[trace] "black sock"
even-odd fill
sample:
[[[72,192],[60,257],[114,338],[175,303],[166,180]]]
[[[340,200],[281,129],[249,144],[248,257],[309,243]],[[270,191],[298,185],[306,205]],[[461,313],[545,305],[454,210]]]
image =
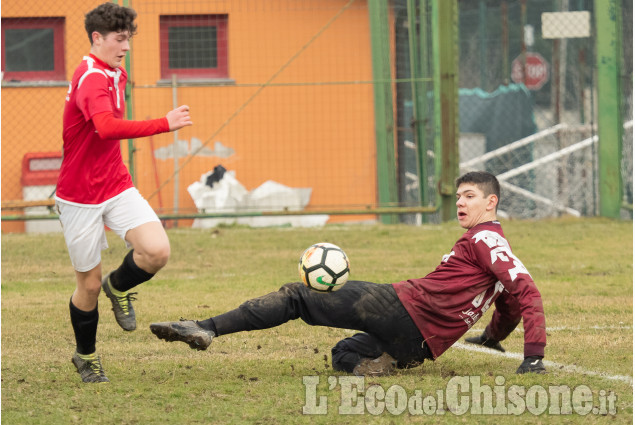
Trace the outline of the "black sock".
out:
[[[94,310],[86,312],[79,309],[73,304],[71,299],[69,304],[71,321],[74,330],[76,342],[76,349],[79,354],[91,354],[95,352],[96,336],[99,315],[97,306]]]
[[[215,335],[219,335],[214,321],[213,318],[211,318],[201,321],[196,321],[197,324],[204,329],[213,331]]]
[[[150,273],[149,273],[137,266],[133,259],[133,254],[134,250],[131,250],[125,257],[120,267],[110,274],[110,279],[111,285],[117,290],[121,292],[125,292],[146,281],[150,280],[155,275]]]
[[[214,331],[217,336],[221,335],[225,335],[242,331],[251,330],[255,329],[246,320],[240,308],[235,309],[209,319],[199,324],[203,327],[202,323],[207,324],[208,321],[212,322],[215,327]]]

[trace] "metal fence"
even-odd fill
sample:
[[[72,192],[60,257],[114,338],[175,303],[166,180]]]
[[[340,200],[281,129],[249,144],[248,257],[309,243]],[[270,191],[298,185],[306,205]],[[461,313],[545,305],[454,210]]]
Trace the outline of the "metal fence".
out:
[[[157,118],[180,104],[189,104],[195,125],[176,132],[122,143],[122,152],[140,191],[163,217],[186,217],[202,213],[214,215],[213,219],[180,220],[181,225],[210,226],[225,221],[252,224],[318,224],[326,221],[375,220],[377,208],[421,208],[400,216],[403,222],[439,221],[438,214],[421,214],[422,209],[437,209],[440,169],[438,80],[435,81],[434,0],[395,0],[388,2],[353,0],[286,0],[266,1],[131,0],[127,5],[137,10],[139,33],[134,37],[129,64],[128,119]],[[563,214],[594,215],[598,213],[594,2],[590,0],[459,0],[455,23],[458,32],[459,170],[485,169],[498,175],[504,187],[500,212],[511,217],[536,218]],[[2,201],[27,199],[25,175],[37,174],[24,159],[50,154],[54,161],[61,148],[61,119],[67,85],[74,69],[90,48],[83,26],[83,15],[101,2],[84,0],[68,3],[41,0],[27,4],[13,1],[3,3],[2,160]],[[625,204],[632,204],[632,2],[622,0],[623,44],[622,72],[624,133],[622,170]],[[386,7],[381,19],[386,28],[378,42],[371,7]],[[384,174],[394,175],[395,184],[388,198],[381,197]],[[393,139],[385,152],[377,142],[377,131],[388,132]],[[385,88],[390,106],[380,111],[376,93]],[[22,223],[2,221],[3,231],[23,231]],[[55,180],[38,180],[46,196],[53,192]],[[284,220],[258,216],[263,212],[290,214]],[[625,218],[631,216],[632,207],[624,209]],[[377,69],[383,66],[388,74],[378,75]]]
[[[460,86],[466,89],[461,92],[461,170],[484,168],[497,174],[502,184],[501,212],[513,217],[538,218],[563,214],[594,215],[598,213],[597,92],[594,5],[592,0],[524,0],[480,1],[460,1]],[[622,174],[625,204],[631,205],[623,210],[624,217],[632,217],[632,20],[632,2],[624,0],[621,4],[623,52],[621,67],[623,93],[622,116],[624,125]]]
[[[161,216],[182,217],[198,213],[217,215],[246,215],[238,222],[275,224],[274,218],[250,217],[261,212],[314,213],[313,217],[296,217],[293,222],[314,222],[375,219],[375,209],[420,205],[417,163],[412,170],[397,161],[394,147],[377,153],[375,93],[387,87],[395,96],[397,119],[391,107],[387,130],[400,135],[399,158],[434,149],[431,136],[428,146],[415,146],[413,137],[401,134],[411,132],[410,120],[432,123],[433,105],[424,116],[414,117],[412,105],[412,76],[409,69],[408,36],[399,28],[399,43],[386,43],[387,51],[383,53],[371,40],[371,23],[368,3],[359,0],[201,1],[130,1],[128,5],[137,11],[138,34],[134,37],[128,66],[129,78],[128,118],[139,120],[161,116],[182,103],[190,106],[194,125],[175,132],[122,143],[122,151],[138,188]],[[21,160],[32,152],[58,152],[61,148],[61,119],[65,88],[75,66],[90,48],[82,26],[83,14],[100,3],[85,1],[61,5],[65,38],[56,40],[56,46],[64,46],[65,76],[56,82],[25,82],[9,72],[3,82],[3,121],[12,123],[3,136],[3,200],[21,199]],[[41,11],[14,2],[3,7],[3,22],[19,28],[20,24],[35,25],[25,14],[46,15],[49,1],[41,0]],[[395,34],[394,21],[408,22],[405,2],[384,9],[388,14],[376,13],[387,33]],[[380,198],[382,168],[414,181],[403,182],[399,194],[389,193],[389,200]],[[421,36],[431,42],[428,4],[421,13]],[[195,221],[194,225],[213,225],[231,218]],[[376,76],[376,63],[388,70],[388,74]],[[419,84],[431,85],[430,75],[420,78]],[[434,176],[434,164],[426,164],[426,171]],[[31,126],[34,112],[43,118]],[[433,206],[435,185],[429,185]]]

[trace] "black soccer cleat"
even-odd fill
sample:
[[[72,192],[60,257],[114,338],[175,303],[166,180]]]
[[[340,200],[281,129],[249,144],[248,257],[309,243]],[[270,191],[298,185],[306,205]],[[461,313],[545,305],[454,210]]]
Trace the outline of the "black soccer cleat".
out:
[[[174,341],[181,341],[187,343],[192,349],[201,350],[206,350],[211,343],[213,338],[216,336],[213,331],[207,330],[201,327],[194,321],[182,319],[180,322],[166,322],[154,323],[150,325],[150,330],[159,338],[169,342]]]
[[[541,357],[537,356],[530,356],[525,358],[523,362],[517,370],[516,373],[519,374],[532,373],[543,374],[547,373]]]
[[[496,341],[488,338],[488,337],[484,331],[480,336],[467,338],[466,337],[465,342],[477,345],[479,345],[494,349],[498,351],[505,352],[505,350],[502,346],[499,341]]]

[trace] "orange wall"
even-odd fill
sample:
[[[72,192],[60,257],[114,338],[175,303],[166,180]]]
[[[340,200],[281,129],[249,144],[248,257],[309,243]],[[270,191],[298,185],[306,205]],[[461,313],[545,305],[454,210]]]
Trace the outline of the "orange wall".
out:
[[[300,11],[295,0],[190,2],[160,1],[131,3],[138,14],[138,33],[133,39],[132,68],[134,120],[163,116],[172,106],[172,87],[155,87],[160,78],[159,55],[159,16],[165,14],[229,14],[228,33],[229,78],[235,81],[235,86],[198,87],[186,86],[176,89],[178,104],[189,104],[195,125],[181,130],[177,136],[181,140],[198,139],[212,148],[217,140],[236,151],[231,158],[194,158],[181,170],[179,189],[180,211],[194,213],[194,205],[185,188],[218,163],[235,172],[239,181],[250,191],[268,179],[294,187],[313,187],[311,205],[340,206],[373,205],[376,201],[376,176],[374,140],[373,95],[372,84],[322,84],[329,81],[372,81],[367,8],[364,1],[346,11],[279,74],[271,87],[267,87],[227,124],[230,119],[266,81],[305,46],[311,39],[347,2],[342,0],[304,2]],[[61,150],[61,121],[66,87],[30,88],[2,88],[2,200],[22,198],[19,180],[22,155],[27,152]],[[66,71],[69,79],[76,65],[89,50],[89,43],[83,27],[83,14],[101,2],[81,1],[63,3],[40,0],[3,5],[2,16],[66,16]],[[173,184],[169,183],[157,194],[156,172],[161,183],[173,175],[173,159],[153,161],[149,138],[135,140],[136,185],[156,209],[162,205],[164,212],[172,212]],[[174,133],[167,133],[151,138],[155,149],[174,143]],[[20,225],[2,222],[2,231],[18,231]],[[122,145],[126,157],[127,145],[125,141]]]
[[[20,182],[22,159],[25,153],[32,152],[62,151],[62,116],[67,85],[63,83],[55,87],[2,87],[1,96],[1,122],[2,126],[1,149],[1,165],[2,169],[1,192],[2,200],[13,200],[22,199],[22,189]],[[83,28],[84,14],[103,2],[101,1],[78,0],[71,2],[32,0],[3,2],[1,12],[3,18],[36,17],[65,17],[65,53],[66,75],[70,80],[75,67],[89,48],[89,42]],[[2,231],[8,232],[23,231],[25,224],[18,222],[6,222],[2,221]],[[17,213],[12,210],[11,215]]]

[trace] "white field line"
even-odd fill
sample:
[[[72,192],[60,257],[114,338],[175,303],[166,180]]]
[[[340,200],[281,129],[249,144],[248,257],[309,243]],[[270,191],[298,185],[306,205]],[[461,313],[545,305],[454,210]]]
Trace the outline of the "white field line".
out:
[[[577,330],[604,330],[627,329],[632,329],[632,326],[621,325],[617,325],[599,326],[595,325],[593,326],[589,326],[583,327],[577,326],[573,327],[565,326],[547,327],[546,331],[554,331]],[[483,333],[484,329],[471,328],[466,332],[474,332]],[[521,325],[514,330],[516,332],[524,332],[524,331]]]
[[[597,376],[608,380],[621,381],[633,386],[633,377],[631,376],[613,375],[603,372],[590,371],[574,365],[570,365],[562,364],[546,360],[543,360],[544,365],[555,370],[591,376]],[[497,356],[519,360],[524,360],[524,355],[520,353],[502,352],[476,345],[457,342],[453,346],[453,347],[465,350],[479,352]]]

